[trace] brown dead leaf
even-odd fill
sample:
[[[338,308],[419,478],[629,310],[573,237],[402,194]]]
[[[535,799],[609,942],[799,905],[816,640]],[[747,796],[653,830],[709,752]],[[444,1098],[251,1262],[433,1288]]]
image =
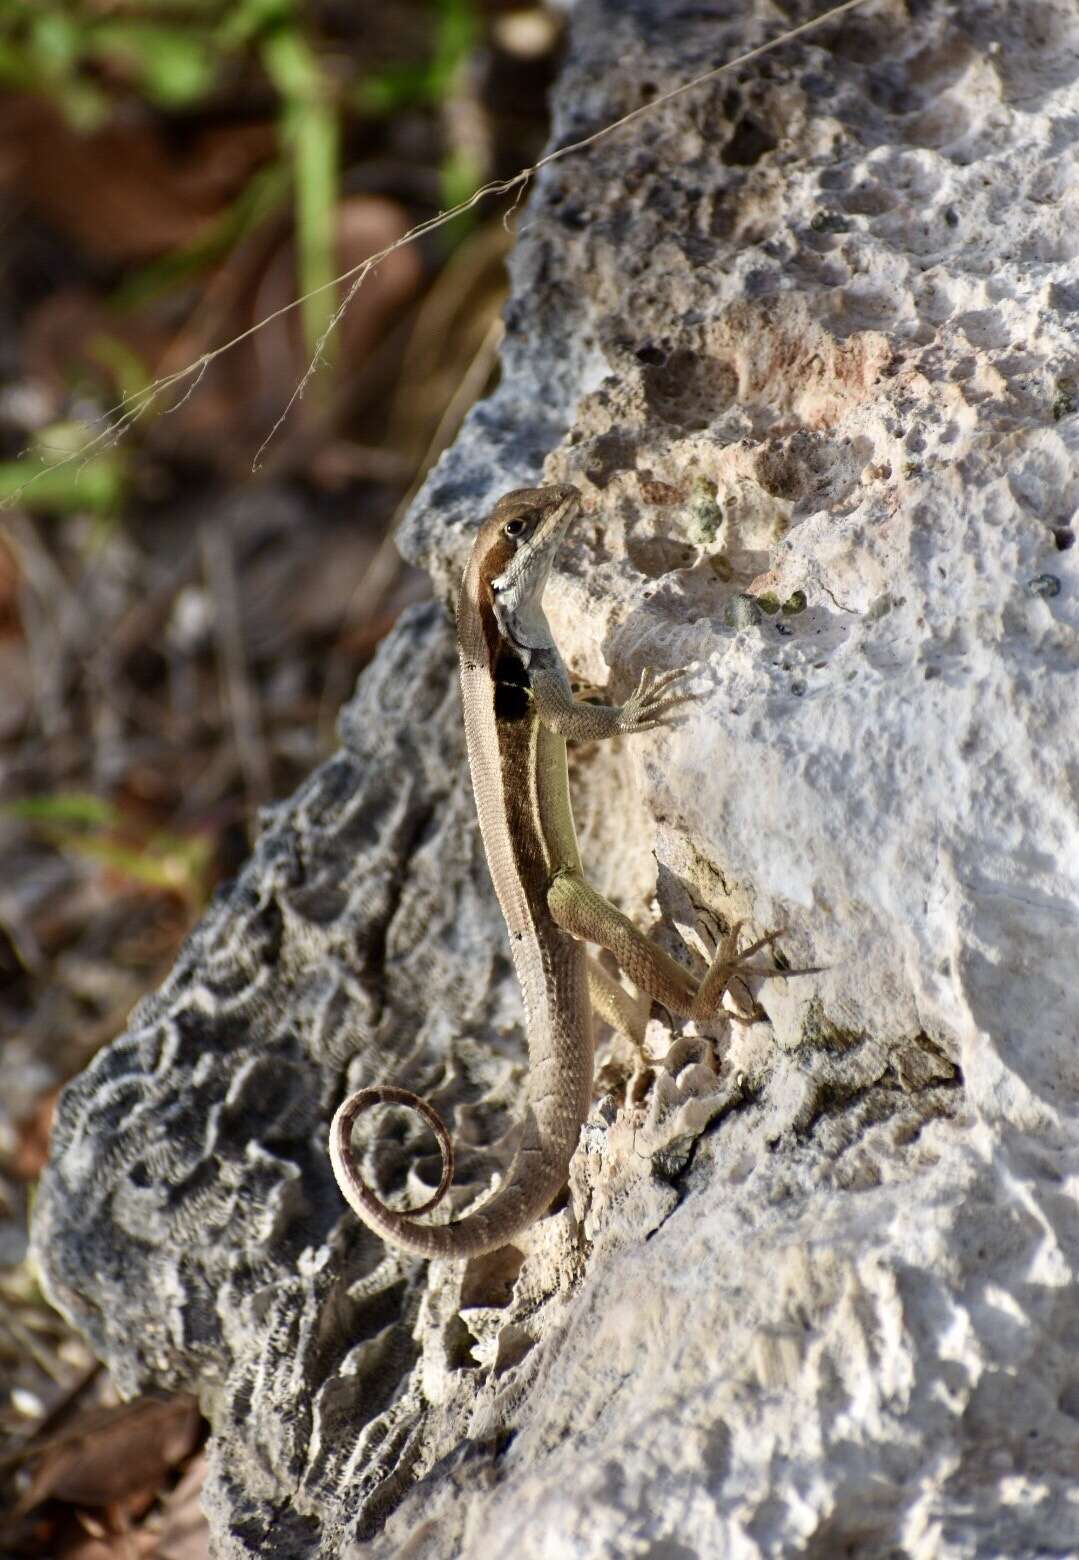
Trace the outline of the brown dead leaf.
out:
[[[18,605],[21,580],[21,571],[15,553],[5,537],[0,532],[0,636],[19,632],[19,610]]]
[[[57,1551],[56,1560],[152,1560],[156,1553],[156,1536],[151,1532],[143,1531],[111,1535],[101,1538],[86,1535]]]
[[[129,1523],[112,1524],[99,1521],[87,1513],[54,1504],[38,1518],[4,1534],[4,1539],[12,1545],[11,1550],[0,1551],[4,1554],[35,1556],[42,1560],[152,1560],[157,1554],[157,1534],[149,1530],[133,1529]]]
[[[117,343],[134,355],[149,373],[166,348],[170,336],[150,315],[121,317],[110,310],[104,298],[88,289],[72,286],[54,290],[30,311],[24,322],[22,337],[23,363],[28,377],[62,396],[76,383],[97,385],[109,401],[118,400],[122,389],[115,381],[107,358],[102,351],[102,343]]]
[[[115,400],[123,388],[112,381],[102,341],[118,342],[137,356],[149,379],[174,373],[293,302],[298,294],[294,247],[277,218],[252,234],[206,278],[185,324],[178,331],[153,307],[119,316],[91,291],[72,287],[54,292],[34,309],[22,332],[26,372],[59,392],[80,377],[96,382]],[[308,355],[302,341],[299,311],[294,309],[261,328],[249,340],[209,364],[196,391],[167,417],[144,425],[158,454],[208,461],[246,474],[255,449],[280,415],[307,368]],[[372,348],[421,284],[423,262],[412,246],[390,253],[365,280],[332,339],[322,382],[362,380]],[[338,216],[337,267],[343,274],[403,236],[409,223],[404,208],[386,198],[363,195],[341,200]],[[310,398],[294,407],[295,423],[314,409]]]
[[[285,235],[259,256],[254,274],[246,265],[230,311],[217,319],[212,339],[200,333],[201,306],[195,305],[190,329],[181,330],[152,371],[156,374],[174,372],[197,360],[203,353],[267,320],[248,341],[210,364],[195,394],[155,428],[155,443],[159,449],[227,463],[246,474],[254,451],[280,416],[308,367],[308,353],[302,341],[300,310],[293,308],[274,320],[269,317],[293,304],[299,293],[293,240]],[[322,385],[363,383],[372,350],[405,303],[417,292],[422,276],[422,261],[414,245],[390,253],[366,278],[327,347],[327,363],[320,370]],[[407,214],[399,204],[383,197],[360,195],[344,198],[339,204],[336,262],[339,273],[347,272],[402,237],[408,228]],[[295,404],[286,434],[317,413],[317,397],[307,397]],[[349,284],[344,282],[338,292],[343,301]]]
[[[54,1088],[40,1096],[30,1116],[18,1124],[14,1148],[8,1163],[8,1170],[16,1179],[29,1182],[37,1179],[41,1172],[47,1159],[49,1136],[59,1088]]]
[[[201,1495],[206,1472],[205,1458],[201,1451],[193,1460],[177,1487],[165,1502],[164,1520],[160,1530],[157,1560],[209,1560],[209,1528],[201,1503]]]
[[[150,115],[131,123],[115,121],[93,134],[79,134],[69,126],[55,107],[42,97],[14,95],[0,105],[0,186],[8,188],[52,225],[75,241],[90,254],[111,261],[142,261],[192,241],[259,165],[273,155],[277,139],[270,125],[241,125],[202,131],[181,152],[170,147]]]
[[[156,1491],[166,1472],[189,1456],[197,1443],[201,1421],[194,1398],[182,1396],[166,1399],[145,1398],[80,1417],[33,1455],[38,1464],[28,1487],[20,1498],[14,1515],[22,1517],[49,1498],[56,1498],[85,1507],[104,1507],[146,1491]]]
[[[351,350],[359,350],[384,328],[386,317],[412,296],[421,281],[422,265],[417,245],[409,245],[388,255],[366,279],[350,306],[344,322],[347,344]],[[337,218],[337,260],[340,273],[350,271],[372,255],[403,237],[409,226],[407,215],[400,205],[384,197],[369,195],[354,195],[339,202]]]
[[[416,246],[407,246],[386,256],[365,278],[328,346],[329,362],[359,366],[394,314],[415,293],[422,276],[422,264]],[[410,224],[400,204],[380,196],[359,195],[345,198],[338,205],[335,261],[339,275],[347,273],[403,237]],[[280,410],[307,368],[308,355],[302,343],[300,313],[295,309],[261,330],[251,341],[251,353],[259,378]],[[250,317],[235,321],[235,328],[244,328],[288,307],[299,294],[293,239],[288,238],[270,258],[253,293]],[[352,281],[340,284],[339,297],[343,302]]]

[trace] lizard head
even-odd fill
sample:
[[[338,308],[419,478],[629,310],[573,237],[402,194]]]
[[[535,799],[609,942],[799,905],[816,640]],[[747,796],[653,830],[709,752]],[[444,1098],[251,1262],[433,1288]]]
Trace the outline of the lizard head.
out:
[[[580,506],[578,489],[568,485],[515,490],[501,497],[480,529],[473,550],[470,574],[474,569],[474,584],[490,602],[500,633],[512,642],[527,664],[530,652],[550,648],[552,640],[540,605],[553,559],[568,526]]]

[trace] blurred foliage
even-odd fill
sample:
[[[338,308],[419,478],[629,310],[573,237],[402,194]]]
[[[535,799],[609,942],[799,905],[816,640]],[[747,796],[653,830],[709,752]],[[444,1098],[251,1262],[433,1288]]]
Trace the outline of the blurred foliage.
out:
[[[93,74],[101,66],[125,78],[147,100],[170,110],[201,102],[217,84],[224,61],[256,26],[287,19],[294,8],[288,1],[239,0],[235,6],[216,0],[179,4],[171,0],[148,0],[135,15],[117,15],[76,0],[9,0],[5,15],[0,20],[0,80],[15,88],[35,90],[52,96],[74,126],[86,130],[98,127],[108,115],[110,104],[108,89]],[[241,12],[239,28],[223,21],[224,12]]]
[[[390,64],[361,75],[348,92],[346,104],[335,73],[328,69],[302,0],[144,0],[120,11],[88,0],[9,0],[0,20],[0,84],[49,96],[74,128],[90,131],[107,121],[114,91],[124,86],[161,110],[192,110],[206,104],[239,70],[258,66],[276,95],[280,142],[293,193],[305,346],[313,356],[333,313],[334,221],[338,192],[342,110],[382,118],[410,105],[438,106],[448,94],[480,31],[473,0],[431,0],[431,49],[427,61]],[[447,153],[442,184],[450,203],[470,193],[477,171],[459,149]],[[257,190],[240,199],[233,228],[268,189],[264,170]],[[197,258],[214,251],[212,242]]]
[[[309,8],[297,0],[143,0],[122,9],[85,0],[7,0],[0,22],[0,83],[50,94],[78,128],[91,129],[103,122],[110,108],[109,91],[94,71],[101,68],[161,108],[175,110],[201,105],[222,83],[231,64],[244,55],[261,55],[267,72],[285,100],[294,103],[308,97],[311,81]],[[352,108],[370,115],[388,115],[407,105],[440,103],[451,88],[455,73],[479,37],[479,21],[473,0],[431,0],[431,52],[428,61],[391,64],[362,78],[349,92]]]
[[[373,116],[385,116],[405,107],[419,104],[436,105],[442,102],[452,89],[460,65],[478,40],[479,26],[472,0],[432,0],[435,13],[433,43],[430,59],[426,63],[389,66],[360,80],[351,93],[351,102],[360,111]]]
[[[74,792],[16,799],[0,806],[0,814],[30,824],[61,852],[91,861],[136,886],[177,894],[195,911],[205,903],[212,855],[212,844],[204,834],[185,837],[159,829],[138,829],[129,811],[90,793]]]
[[[290,792],[333,747],[335,713],[402,608],[430,593],[427,578],[403,564],[391,541],[399,515],[475,400],[495,380],[509,236],[499,211],[467,213],[415,244],[402,239],[485,182],[536,162],[547,128],[544,101],[561,29],[561,13],[515,0],[0,0],[0,802],[0,1246],[22,1250],[32,1184],[44,1164],[56,1089],[120,1032],[134,1001],[163,980],[215,885],[243,867],[260,805]],[[0,1312],[17,1318],[18,1338],[0,1328],[0,1507],[15,1508],[14,1477],[40,1426],[99,1389],[86,1352],[19,1275],[0,1266]],[[53,1497],[0,1533],[0,1551],[53,1560],[87,1554],[83,1511]],[[172,1499],[165,1478],[147,1480],[129,1522],[148,1554]],[[306,397],[292,405],[347,285],[376,256]],[[274,433],[256,477],[251,456]]]

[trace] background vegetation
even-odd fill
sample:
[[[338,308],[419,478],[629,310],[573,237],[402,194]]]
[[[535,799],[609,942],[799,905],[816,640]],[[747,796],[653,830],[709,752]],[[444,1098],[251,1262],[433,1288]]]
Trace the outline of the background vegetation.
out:
[[[322,354],[319,370],[251,468],[302,379],[342,294],[332,280],[488,180],[535,161],[545,137],[545,94],[559,41],[559,17],[541,6],[480,0],[0,0],[0,820],[0,1513],[0,1553],[56,1557],[204,1556],[205,1534],[198,1511],[200,1419],[188,1401],[122,1406],[83,1346],[44,1304],[26,1257],[27,1214],[58,1087],[121,1030],[133,1001],[161,980],[215,883],[242,864],[259,804],[289,791],[332,745],[335,712],[395,615],[425,584],[400,564],[389,540],[399,511],[495,370],[507,235],[498,212],[471,216],[387,257],[369,277]],[[112,439],[110,409],[139,403],[150,383],[200,360],[268,316],[273,318]]]

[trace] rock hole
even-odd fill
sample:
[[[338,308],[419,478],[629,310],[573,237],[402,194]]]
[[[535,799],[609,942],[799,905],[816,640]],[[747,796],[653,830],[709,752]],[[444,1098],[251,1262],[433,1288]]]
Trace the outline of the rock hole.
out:
[[[478,1365],[471,1351],[475,1341],[464,1320],[459,1314],[455,1314],[447,1323],[443,1331],[443,1344],[447,1365],[450,1370],[476,1370]]]
[[[645,577],[656,578],[691,566],[696,558],[695,550],[684,541],[668,537],[659,536],[637,540],[627,539],[626,550],[631,562]]]
[[[465,1309],[476,1307],[503,1308],[509,1304],[515,1283],[524,1261],[523,1252],[511,1245],[507,1245],[475,1258],[468,1263],[462,1283],[460,1305]]]
[[[727,166],[751,166],[778,146],[777,139],[747,115],[738,122],[721,153],[721,159]]]

